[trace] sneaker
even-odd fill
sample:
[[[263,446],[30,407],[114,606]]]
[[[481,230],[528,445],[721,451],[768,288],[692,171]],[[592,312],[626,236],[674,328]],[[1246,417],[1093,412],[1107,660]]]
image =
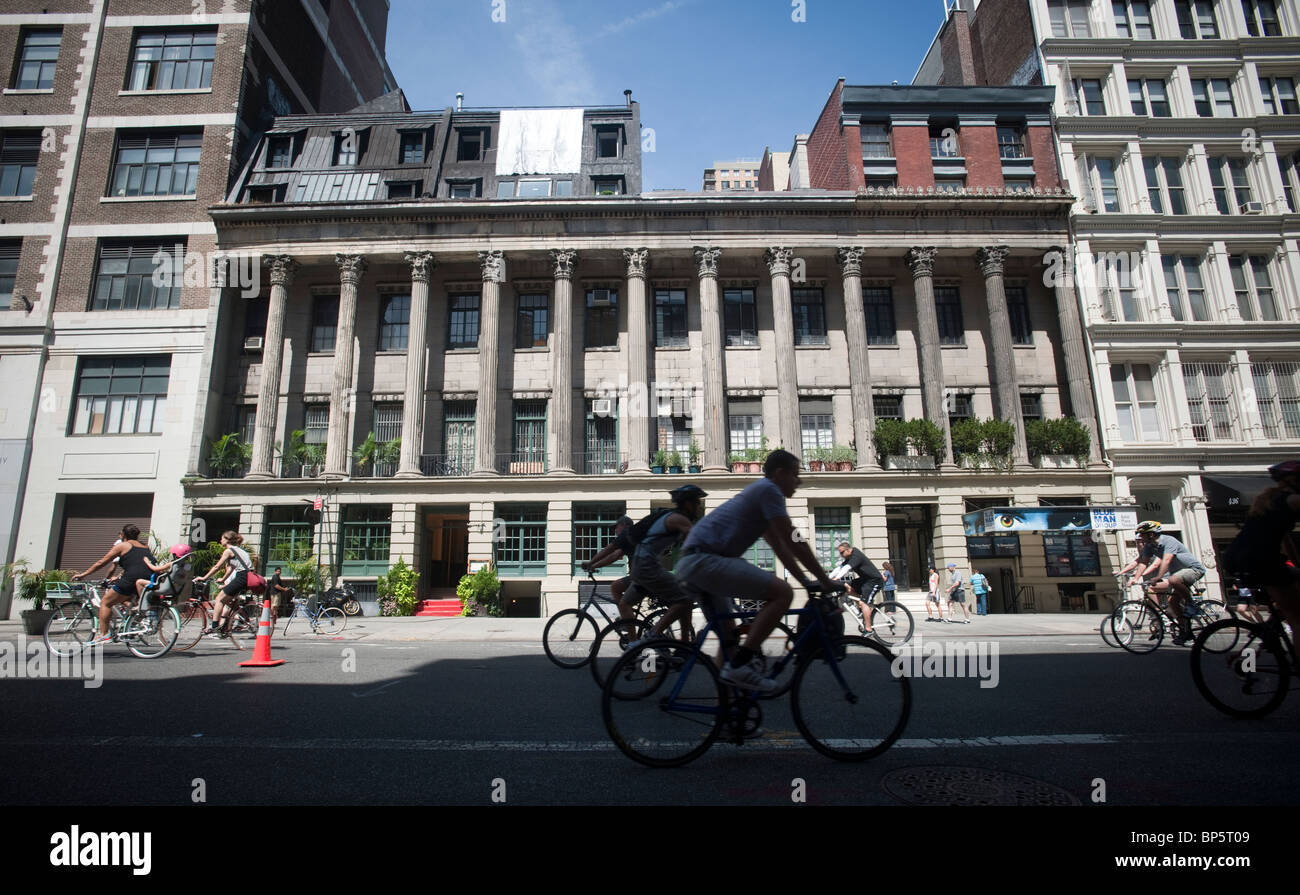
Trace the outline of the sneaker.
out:
[[[965,624],[970,624],[971,622],[972,621],[968,618],[964,619],[964,621]]]
[[[720,675],[721,680],[725,683],[742,689],[753,690],[765,693],[775,692],[779,686],[774,680],[763,676],[762,671],[764,664],[760,658],[756,657],[752,662],[742,668],[735,668],[729,663],[725,665]]]
[[[867,635],[868,633],[864,625],[859,622],[858,627],[859,633],[862,634]]]
[[[95,646],[110,643],[114,640],[111,634],[105,635],[97,635],[85,644],[85,646]]]

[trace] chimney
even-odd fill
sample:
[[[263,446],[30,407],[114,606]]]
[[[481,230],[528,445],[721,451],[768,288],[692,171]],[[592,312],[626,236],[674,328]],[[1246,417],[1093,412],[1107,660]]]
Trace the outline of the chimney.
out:
[[[464,96],[463,92],[457,92],[456,97],[456,111],[461,111],[462,109]]]
[[[623,92],[626,99],[626,103],[628,108],[632,108],[632,90],[626,88]]]

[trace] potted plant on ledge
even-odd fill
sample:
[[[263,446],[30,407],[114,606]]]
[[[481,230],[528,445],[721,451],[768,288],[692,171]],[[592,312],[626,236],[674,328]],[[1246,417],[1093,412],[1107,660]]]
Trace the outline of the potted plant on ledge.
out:
[[[698,442],[694,437],[690,441],[688,453],[689,455],[689,466],[688,471],[692,474],[698,474],[701,470],[700,460],[701,456],[701,450]]]
[[[378,458],[380,446],[376,439],[373,430],[367,434],[365,441],[353,451],[353,458],[360,475],[365,475],[368,467],[373,469],[373,465]]]
[[[824,448],[812,448],[807,453],[806,457],[808,470],[812,472],[822,471],[825,467],[830,449]]]
[[[247,468],[252,459],[252,446],[241,443],[238,433],[229,433],[210,443],[210,452],[207,460],[209,469],[221,478],[232,478],[240,476],[243,470]]]
[[[728,461],[731,467],[732,473],[743,473],[747,472],[747,452],[743,451],[729,453]]]
[[[679,474],[683,471],[681,454],[677,451],[670,451],[667,456],[667,472],[670,474]]]
[[[856,460],[856,452],[853,448],[843,445],[833,445],[826,457],[830,467],[835,471],[851,471]]]
[[[665,450],[660,449],[654,453],[651,465],[651,472],[654,474],[662,474],[667,464],[668,455]]]
[[[38,637],[43,634],[50,618],[55,614],[54,599],[48,594],[59,589],[59,584],[65,587],[71,577],[70,573],[62,570],[45,570],[30,573],[27,561],[19,560],[4,567],[2,571],[5,577],[14,581],[18,598],[32,602],[32,608],[20,611],[25,634]]]

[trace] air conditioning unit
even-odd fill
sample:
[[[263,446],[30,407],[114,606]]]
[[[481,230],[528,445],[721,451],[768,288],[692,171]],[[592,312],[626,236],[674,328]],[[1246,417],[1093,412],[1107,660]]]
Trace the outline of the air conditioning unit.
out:
[[[594,399],[592,402],[592,414],[595,416],[604,417],[609,416],[612,412],[612,399]]]
[[[243,345],[244,352],[262,352],[264,340],[263,337],[253,336],[245,339]]]
[[[591,297],[589,300],[589,306],[596,307],[607,307],[611,305],[611,291],[608,289],[594,289],[591,293]]]
[[[1263,204],[1259,201],[1251,201],[1240,204],[1239,213],[1244,214],[1263,214]]]

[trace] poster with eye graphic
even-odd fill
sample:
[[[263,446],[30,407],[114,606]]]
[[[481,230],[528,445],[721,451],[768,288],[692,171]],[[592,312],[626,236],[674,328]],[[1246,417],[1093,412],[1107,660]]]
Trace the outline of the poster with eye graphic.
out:
[[[963,518],[966,536],[973,536],[1026,531],[1035,532],[1053,532],[1121,530],[1134,528],[1137,523],[1136,511],[1112,507],[1080,507],[1006,507],[992,508],[965,514]]]

